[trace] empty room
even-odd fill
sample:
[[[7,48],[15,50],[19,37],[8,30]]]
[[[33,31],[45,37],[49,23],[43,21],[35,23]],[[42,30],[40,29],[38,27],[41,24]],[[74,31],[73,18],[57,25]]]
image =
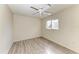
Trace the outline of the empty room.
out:
[[[0,4],[0,54],[78,54],[79,52],[79,5],[77,4]]]

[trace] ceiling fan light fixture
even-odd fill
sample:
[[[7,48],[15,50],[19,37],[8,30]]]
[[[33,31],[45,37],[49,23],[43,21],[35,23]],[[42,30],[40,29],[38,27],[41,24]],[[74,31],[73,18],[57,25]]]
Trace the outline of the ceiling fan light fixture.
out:
[[[31,8],[37,11],[40,15],[40,16],[44,14],[45,16],[45,14],[50,15],[52,14],[48,12],[44,12],[51,7],[51,4],[46,4],[49,5],[43,8],[44,7],[42,7],[38,9],[32,6],[29,8]],[[35,14],[37,14],[36,12]]]

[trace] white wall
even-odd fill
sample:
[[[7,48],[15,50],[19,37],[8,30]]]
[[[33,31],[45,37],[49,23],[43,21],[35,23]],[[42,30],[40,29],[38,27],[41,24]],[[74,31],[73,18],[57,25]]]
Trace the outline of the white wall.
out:
[[[41,33],[41,20],[36,18],[25,16],[18,15],[14,15],[14,41],[24,40],[37,37],[40,37]]]
[[[79,5],[75,5],[75,6],[65,9],[64,10],[59,12],[52,16],[48,17],[44,19],[43,18],[42,27],[42,33],[43,37],[44,37],[59,44],[72,50],[79,53]],[[59,30],[48,30],[44,27],[46,27],[46,21],[52,19],[57,19],[55,18],[59,19],[59,25],[60,23],[59,27],[60,25]]]
[[[12,21],[12,14],[9,9],[7,5],[0,5],[0,53],[8,53],[9,50],[13,42],[12,37],[12,26],[13,28]]]

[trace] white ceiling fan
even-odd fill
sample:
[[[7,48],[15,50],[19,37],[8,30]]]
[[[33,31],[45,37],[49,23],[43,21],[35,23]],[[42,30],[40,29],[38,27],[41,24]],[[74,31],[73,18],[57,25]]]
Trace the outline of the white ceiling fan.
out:
[[[44,8],[40,7],[42,8],[36,8],[32,6],[29,8],[31,8],[37,11],[37,12],[32,15],[40,14],[40,16],[44,15],[42,14],[51,15],[51,13],[47,11],[46,10],[51,7],[52,7],[51,4],[46,4],[46,7]]]

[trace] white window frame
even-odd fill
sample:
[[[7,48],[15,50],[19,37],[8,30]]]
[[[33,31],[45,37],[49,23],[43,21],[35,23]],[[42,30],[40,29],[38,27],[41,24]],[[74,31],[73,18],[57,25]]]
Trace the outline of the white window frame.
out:
[[[59,20],[58,19],[54,19],[52,20],[48,20],[46,23],[46,29],[51,29],[58,30],[59,28]]]

